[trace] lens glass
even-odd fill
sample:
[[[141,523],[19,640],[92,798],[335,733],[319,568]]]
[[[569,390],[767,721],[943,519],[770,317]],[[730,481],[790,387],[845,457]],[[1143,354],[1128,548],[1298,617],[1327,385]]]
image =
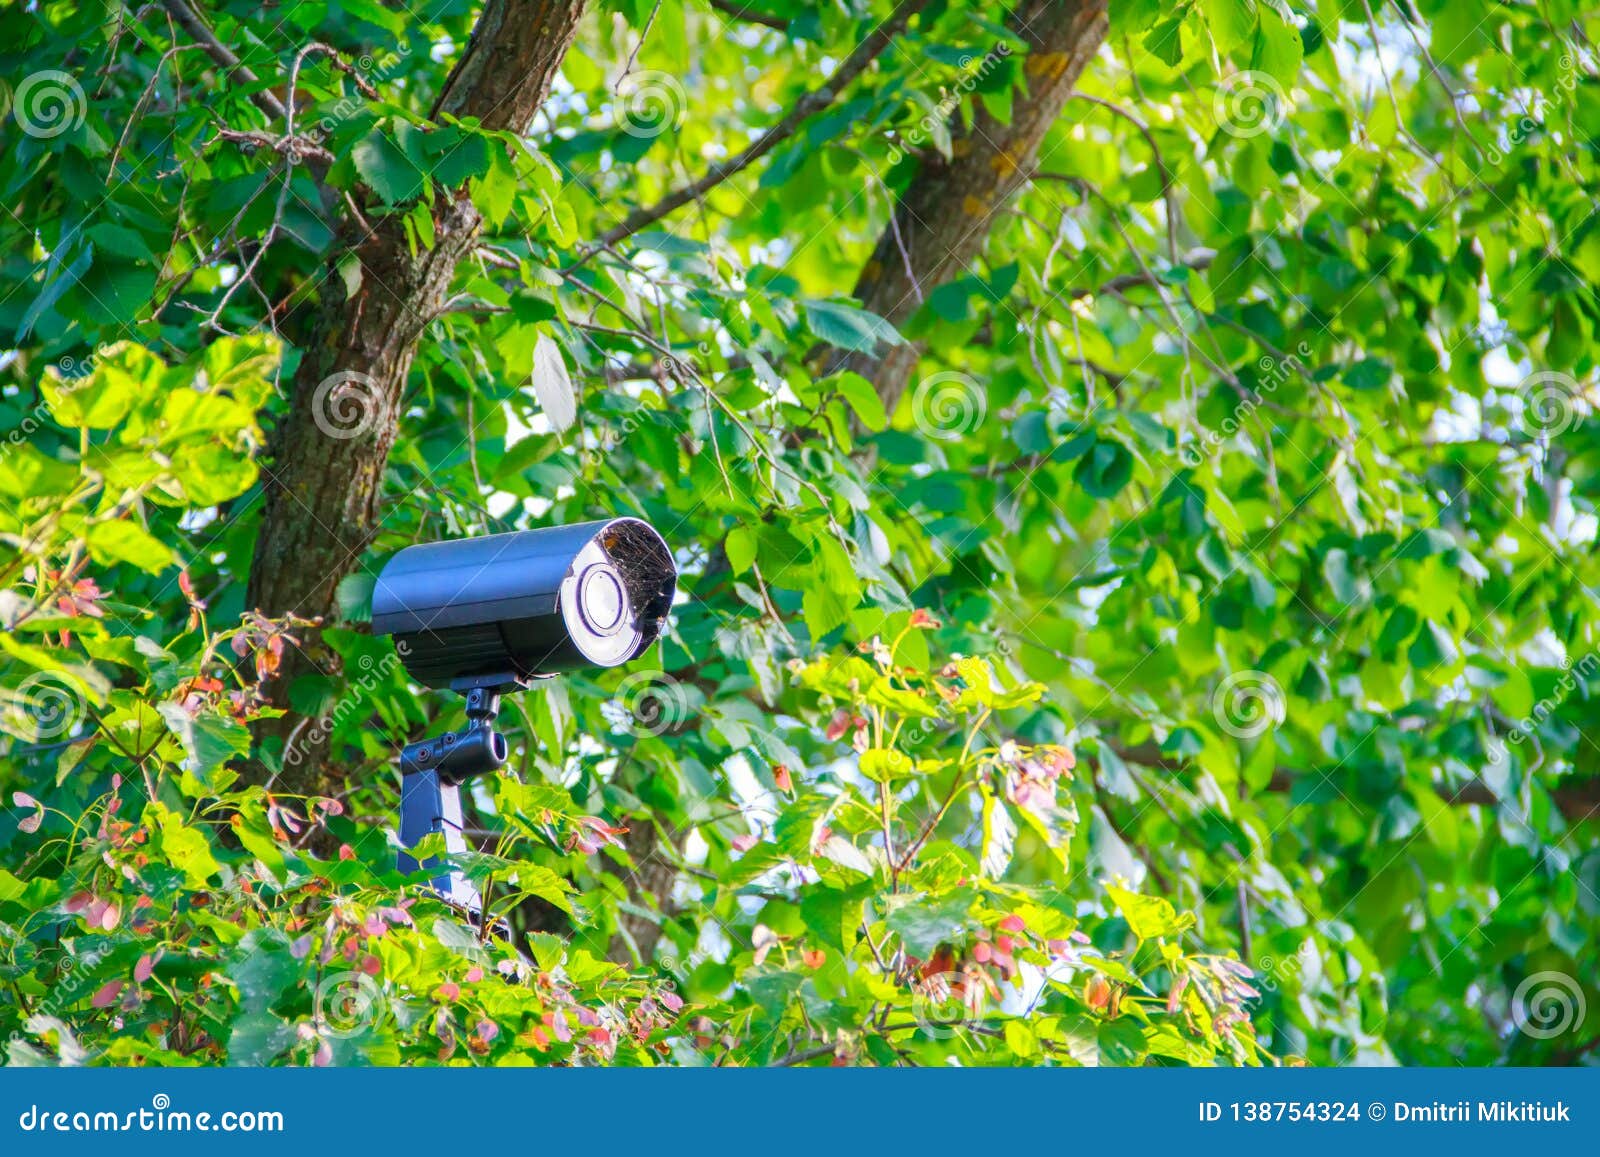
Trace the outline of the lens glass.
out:
[[[601,564],[588,567],[583,574],[579,586],[579,600],[582,613],[588,625],[598,633],[607,635],[615,633],[622,625],[626,603],[626,596],[621,577],[610,566]]]

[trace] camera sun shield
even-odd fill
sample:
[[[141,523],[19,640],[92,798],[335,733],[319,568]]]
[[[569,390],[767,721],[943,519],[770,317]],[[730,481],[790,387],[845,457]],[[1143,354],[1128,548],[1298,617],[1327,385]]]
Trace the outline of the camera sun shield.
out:
[[[622,518],[411,546],[393,556],[376,579],[372,603],[372,632],[393,635],[409,675],[432,688],[458,687],[479,679],[512,676],[520,679],[578,669],[621,665],[643,653],[661,633],[676,590],[676,565],[659,533],[638,518]]]

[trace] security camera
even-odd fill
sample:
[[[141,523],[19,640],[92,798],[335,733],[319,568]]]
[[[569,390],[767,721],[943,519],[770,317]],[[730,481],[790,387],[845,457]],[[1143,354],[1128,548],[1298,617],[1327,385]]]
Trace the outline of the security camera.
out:
[[[675,594],[677,571],[671,552],[657,532],[641,519],[620,518],[408,547],[392,557],[377,577],[372,603],[372,633],[393,636],[407,673],[427,687],[453,689],[466,696],[467,727],[405,746],[401,754],[400,846],[409,850],[430,833],[444,833],[447,852],[465,852],[458,785],[505,764],[508,744],[494,728],[502,694],[525,687],[531,680],[567,671],[618,666],[641,655],[661,634]],[[431,879],[438,893],[474,911],[480,907],[476,892],[455,872]],[[403,851],[398,858],[402,872],[416,871],[418,862]]]
[[[534,677],[590,667],[612,667],[640,656],[661,633],[676,587],[676,565],[663,539],[645,522],[635,518],[620,518],[407,547],[396,554],[378,575],[372,601],[372,632],[394,636],[409,674],[428,687],[465,690],[499,678],[507,685],[519,685]]]

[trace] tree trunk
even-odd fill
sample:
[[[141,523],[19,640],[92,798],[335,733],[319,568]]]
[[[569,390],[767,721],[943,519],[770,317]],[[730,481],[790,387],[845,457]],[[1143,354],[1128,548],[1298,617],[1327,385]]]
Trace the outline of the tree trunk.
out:
[[[396,436],[407,377],[420,336],[448,297],[456,266],[477,244],[482,221],[465,190],[435,190],[435,245],[412,256],[398,216],[383,217],[369,233],[349,219],[324,274],[315,319],[292,385],[289,408],[273,432],[271,464],[266,471],[266,506],[249,577],[248,602],[265,614],[334,619],[336,587],[356,567],[380,520],[383,472]],[[548,92],[584,9],[584,0],[488,0],[465,51],[448,77],[433,113],[477,118],[486,129],[526,132]],[[308,727],[297,739],[277,783],[287,792],[326,792],[325,739]],[[302,651],[290,651],[267,693],[282,707],[294,678],[326,666],[325,651],[310,637]],[[336,264],[353,250],[360,263],[360,283],[348,292]],[[299,721],[293,714],[265,722],[264,734],[288,739]]]
[[[898,325],[912,316],[932,289],[962,274],[983,248],[991,222],[1010,197],[1030,179],[1042,140],[1061,113],[1079,76],[1098,50],[1108,29],[1107,0],[1023,0],[1008,23],[1029,44],[1024,64],[1028,92],[1014,102],[1010,124],[1001,124],[979,105],[968,130],[957,117],[951,122],[952,159],[931,153],[900,198],[891,223],[884,230],[857,283],[854,294],[867,309]],[[854,353],[841,363],[873,381],[889,412],[894,410],[914,371],[922,350],[914,342],[891,348],[883,357]]]

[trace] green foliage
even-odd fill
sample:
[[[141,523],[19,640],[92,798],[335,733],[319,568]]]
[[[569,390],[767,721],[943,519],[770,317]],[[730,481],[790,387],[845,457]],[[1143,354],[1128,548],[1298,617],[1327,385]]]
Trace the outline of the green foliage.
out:
[[[755,163],[611,247],[593,241],[770,127],[890,13],[888,2],[785,6],[787,29],[733,23],[701,2],[603,4],[587,17],[535,128],[525,137],[429,115],[476,13],[465,3],[402,16],[377,4],[225,2],[206,16],[259,80],[226,74],[150,9],[11,4],[0,15],[7,109],[0,134],[0,690],[0,979],[11,1063],[1242,1063],[1573,1063],[1600,1041],[1592,946],[1600,926],[1595,670],[1600,423],[1593,414],[1600,277],[1598,17],[1580,3],[1113,2],[1110,33],[972,266],[920,287],[916,312],[895,326],[850,297],[900,192],[958,158],[961,126],[1010,124],[1044,86],[1002,4],[931,5],[890,50]],[[678,549],[686,592],[648,669],[575,675],[507,703],[510,768],[467,800],[478,850],[462,859],[513,937],[478,936],[391,863],[394,750],[456,721],[456,703],[417,691],[365,624],[372,575],[406,543],[623,513],[651,518]],[[417,350],[376,504],[382,519],[320,636],[331,658],[291,688],[291,705],[336,753],[339,798],[277,793],[270,778],[297,750],[249,747],[263,680],[315,629],[301,618],[262,619],[246,598],[267,442],[315,330],[316,295],[386,291],[342,221],[400,221],[411,253],[433,251],[446,215],[469,202],[484,222]],[[1555,976],[1572,1012],[1560,1033],[1527,1032],[1531,984]],[[918,359],[909,388],[886,401],[862,366],[868,355]],[[58,74],[56,114],[21,78]],[[295,109],[293,126],[261,109],[266,92]]]

